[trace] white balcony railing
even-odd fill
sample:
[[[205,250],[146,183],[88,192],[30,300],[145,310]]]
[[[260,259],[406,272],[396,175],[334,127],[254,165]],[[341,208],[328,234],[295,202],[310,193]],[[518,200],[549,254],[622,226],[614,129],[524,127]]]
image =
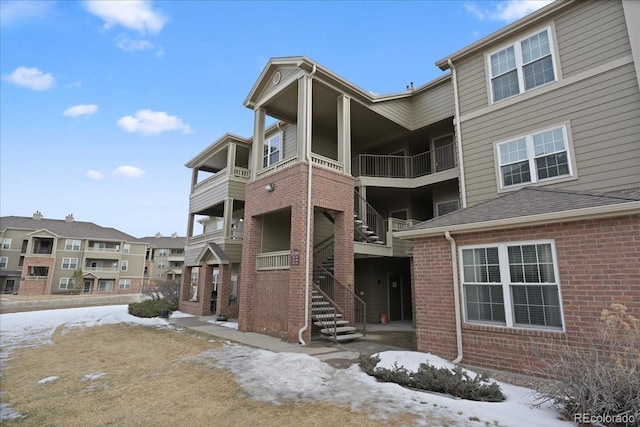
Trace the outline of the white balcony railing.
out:
[[[283,251],[264,253],[258,254],[256,260],[256,270],[262,271],[267,270],[288,270],[290,267],[290,250],[285,250],[287,251]]]
[[[288,158],[280,161],[268,167],[263,169],[256,172],[256,176],[265,176],[283,169],[291,165],[297,161],[297,156],[293,156],[295,157]]]
[[[314,164],[324,168],[329,169],[335,171],[342,172],[344,171],[344,167],[343,163],[337,161],[317,154],[312,153],[311,157]]]
[[[215,230],[188,238],[189,244],[200,243],[209,241],[222,240],[224,237],[224,230],[220,229],[221,230]]]
[[[249,169],[235,166],[234,169],[234,176],[242,178],[249,179],[250,177],[250,171]]]
[[[118,271],[118,267],[85,267],[81,270],[85,271],[104,272],[116,272]]]
[[[89,246],[86,250],[88,252],[93,252],[112,253],[116,253],[120,252],[120,248],[98,247]]]
[[[404,230],[418,223],[418,221],[416,220],[410,219],[406,220],[394,218],[388,218],[389,224],[389,230],[393,232],[398,231]]]
[[[28,276],[27,275],[26,280],[33,281],[46,281],[48,276]]]
[[[192,194],[199,192],[201,190],[209,188],[214,184],[219,181],[223,179],[227,176],[226,170],[228,169],[224,168],[217,172],[213,175],[202,181],[193,186]]]

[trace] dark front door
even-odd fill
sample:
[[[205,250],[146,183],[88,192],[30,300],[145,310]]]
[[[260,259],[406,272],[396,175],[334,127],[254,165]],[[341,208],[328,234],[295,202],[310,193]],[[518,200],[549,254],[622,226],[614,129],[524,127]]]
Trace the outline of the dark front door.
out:
[[[389,321],[398,320],[402,320],[402,278],[401,274],[395,273],[389,273],[388,278],[389,311]]]
[[[14,292],[15,280],[13,279],[7,279],[5,284],[5,288],[4,292],[7,293],[12,293]]]
[[[452,135],[434,140],[434,147],[435,171],[437,172],[447,170],[455,167],[455,155]]]
[[[84,280],[83,285],[83,293],[90,293],[92,289],[93,281],[94,280]]]

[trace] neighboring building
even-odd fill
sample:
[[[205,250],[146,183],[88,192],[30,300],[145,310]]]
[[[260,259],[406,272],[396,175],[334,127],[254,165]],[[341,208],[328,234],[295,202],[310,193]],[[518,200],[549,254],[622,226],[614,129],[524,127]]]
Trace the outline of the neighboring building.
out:
[[[169,280],[174,280],[181,281],[184,265],[185,255],[184,251],[185,247],[185,238],[181,237],[174,233],[169,237],[165,237],[158,233],[153,237],[145,237],[138,239],[148,244],[145,265],[145,279],[152,284],[160,281]]]
[[[522,372],[524,354],[547,340],[583,344],[578,336],[595,328],[600,310],[615,302],[625,303],[633,316],[640,317],[640,203],[636,189],[640,187],[640,2],[626,1],[555,2],[436,63],[448,73],[423,86],[380,97],[361,89],[306,57],[275,58],[269,61],[244,103],[254,111],[254,135],[248,139],[226,134],[186,164],[193,170],[181,310],[206,315],[214,305],[218,314],[227,314],[237,300],[239,330],[260,332],[293,341],[308,342],[314,324],[334,339],[358,337],[344,322],[377,321],[382,313],[392,320],[414,320],[419,350],[454,358],[463,347],[464,362]],[[191,271],[201,271],[198,281],[191,281]],[[210,304],[215,280],[217,304]],[[266,127],[267,115],[277,121]]]
[[[16,293],[20,295],[39,295],[60,294],[76,292],[100,294],[140,293],[143,280],[146,248],[146,244],[131,236],[115,229],[102,227],[90,222],[75,221],[72,215],[68,215],[65,220],[44,219],[40,212],[36,212],[32,218],[11,216],[0,218],[0,237],[2,244],[0,251],[0,292],[5,293]],[[82,270],[82,283],[76,285],[74,275],[77,270]]]

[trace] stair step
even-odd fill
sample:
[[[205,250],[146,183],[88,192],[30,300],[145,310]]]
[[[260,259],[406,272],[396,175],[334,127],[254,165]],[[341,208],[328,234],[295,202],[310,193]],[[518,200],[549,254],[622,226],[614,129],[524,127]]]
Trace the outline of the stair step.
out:
[[[333,320],[335,318],[341,318],[342,314],[337,313],[333,313],[327,314],[329,313],[325,314],[314,314],[312,315],[314,319],[314,320],[321,321]]]
[[[312,301],[312,307],[329,306],[330,306],[330,303],[327,301],[321,300],[317,300],[319,301]]]
[[[349,334],[337,335],[336,337],[330,336],[327,335],[326,338],[337,341],[349,341],[361,338],[364,336],[362,333],[351,333],[353,334]]]
[[[339,327],[335,328],[335,332],[338,334],[342,334],[348,332],[353,332],[357,330],[355,327],[351,326],[341,326],[343,327]],[[323,330],[322,328],[320,332],[324,334],[328,334],[332,335],[334,331],[334,327],[329,327],[331,328],[324,328]]]
[[[344,320],[328,321],[324,320],[326,321],[317,321],[313,324],[322,328],[333,328],[334,325],[339,326],[347,325],[349,322],[346,320]]]

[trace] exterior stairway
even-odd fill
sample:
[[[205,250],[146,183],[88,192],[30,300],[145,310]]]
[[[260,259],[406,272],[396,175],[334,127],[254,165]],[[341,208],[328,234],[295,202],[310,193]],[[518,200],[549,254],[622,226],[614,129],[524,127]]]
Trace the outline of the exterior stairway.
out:
[[[326,338],[335,342],[348,341],[360,338],[366,335],[366,307],[363,301],[336,280],[333,275],[333,259],[328,259],[323,261],[314,268],[313,281],[314,285],[311,310],[313,324],[319,328],[319,332]],[[353,300],[355,311],[355,325],[345,318],[343,309],[336,304],[332,297],[336,291],[347,296],[347,300]]]
[[[360,237],[360,241],[377,244],[384,245],[385,243],[362,219],[360,219],[358,215],[354,213],[354,225],[356,238]]]

